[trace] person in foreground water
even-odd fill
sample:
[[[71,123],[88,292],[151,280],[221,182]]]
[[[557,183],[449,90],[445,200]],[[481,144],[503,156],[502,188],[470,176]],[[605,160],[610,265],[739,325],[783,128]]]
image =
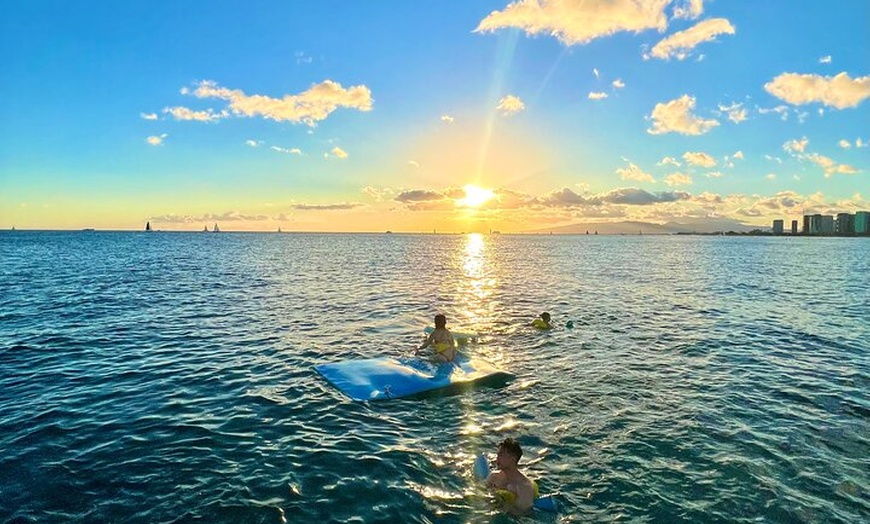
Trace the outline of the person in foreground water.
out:
[[[538,329],[545,330],[553,329],[553,326],[551,322],[551,315],[547,312],[542,312],[540,317],[535,319],[532,323],[532,326]]]
[[[516,515],[524,514],[530,511],[537,495],[537,485],[518,469],[518,463],[522,456],[523,451],[518,442],[512,438],[507,438],[498,445],[496,464],[498,471],[492,472],[486,480],[488,486],[494,490],[504,511]]]
[[[422,350],[431,345],[434,350],[433,360],[437,362],[450,362],[454,360],[457,354],[455,341],[451,333],[446,327],[447,318],[444,314],[439,314],[434,317],[435,327],[434,331],[428,336],[426,340],[417,350],[418,354],[420,350]]]

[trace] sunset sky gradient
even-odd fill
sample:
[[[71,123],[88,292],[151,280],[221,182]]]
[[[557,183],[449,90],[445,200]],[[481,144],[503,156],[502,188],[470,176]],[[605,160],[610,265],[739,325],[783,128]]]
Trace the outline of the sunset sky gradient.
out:
[[[14,0],[4,3],[0,20],[0,229],[142,229],[147,220],[158,230],[196,230],[218,223],[222,230],[297,231],[527,231],[587,222],[626,221],[769,225],[774,218],[797,219],[803,214],[870,211],[870,2],[598,0],[359,2],[135,2]]]

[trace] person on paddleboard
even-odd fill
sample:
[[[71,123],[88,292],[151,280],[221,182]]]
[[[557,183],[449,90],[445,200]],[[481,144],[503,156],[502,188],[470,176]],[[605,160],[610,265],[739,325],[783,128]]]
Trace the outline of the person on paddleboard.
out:
[[[439,314],[434,316],[435,329],[427,338],[425,342],[417,349],[417,353],[427,347],[432,346],[434,353],[433,360],[437,362],[450,362],[454,360],[457,354],[455,342],[452,334],[446,327],[447,318],[444,314]]]

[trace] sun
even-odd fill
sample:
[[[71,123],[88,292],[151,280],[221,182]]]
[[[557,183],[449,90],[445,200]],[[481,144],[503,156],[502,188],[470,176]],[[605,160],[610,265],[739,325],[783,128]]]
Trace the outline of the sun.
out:
[[[461,207],[478,207],[495,197],[495,195],[492,190],[482,188],[469,184],[464,186],[465,196],[466,197],[456,200],[456,204]]]

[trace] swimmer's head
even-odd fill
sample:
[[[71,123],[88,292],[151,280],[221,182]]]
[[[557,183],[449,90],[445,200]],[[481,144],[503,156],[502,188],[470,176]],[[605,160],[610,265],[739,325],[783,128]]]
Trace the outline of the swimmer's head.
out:
[[[511,438],[507,438],[498,444],[497,464],[500,468],[504,468],[506,462],[515,467],[521,459],[523,452],[521,447],[515,439]]]
[[[434,320],[436,329],[437,328],[445,328],[447,320],[445,315],[441,314],[437,314],[439,315],[435,315]]]
[[[551,319],[551,317],[549,313],[547,312],[543,312],[541,315],[541,319],[549,323]]]

